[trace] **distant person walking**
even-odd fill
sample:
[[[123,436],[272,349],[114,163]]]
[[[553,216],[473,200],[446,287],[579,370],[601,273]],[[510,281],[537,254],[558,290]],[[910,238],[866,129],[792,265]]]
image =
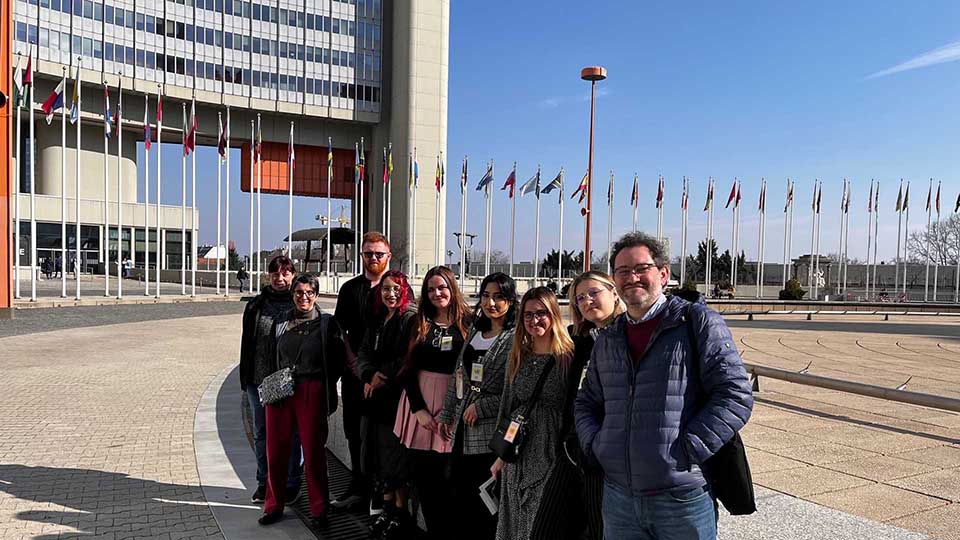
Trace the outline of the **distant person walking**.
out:
[[[276,362],[273,327],[277,319],[294,307],[290,288],[295,276],[293,262],[285,256],[276,256],[268,265],[270,283],[263,288],[258,295],[248,302],[243,314],[239,372],[242,391],[246,392],[253,419],[254,452],[257,460],[257,487],[251,497],[252,503],[263,503],[266,496],[268,473],[267,448],[267,432],[265,411],[259,399],[258,388],[265,377],[276,371]],[[286,500],[294,500],[299,492],[301,471],[300,441],[295,431],[291,437],[293,451],[289,461],[287,473],[288,482]]]
[[[240,267],[236,274],[236,278],[239,284],[239,289],[242,293],[246,286],[246,282],[249,278],[249,274],[244,267]]]
[[[676,296],[667,297],[662,293],[670,273],[668,254],[660,241],[642,233],[627,233],[612,246],[613,276],[619,293],[628,310],[598,334],[583,384],[576,400],[576,423],[581,446],[588,460],[595,460],[604,471],[603,522],[605,538],[632,540],[714,540],[717,536],[717,503],[700,466],[736,434],[750,418],[753,402],[749,380],[730,331],[721,316],[701,302],[691,303]]]

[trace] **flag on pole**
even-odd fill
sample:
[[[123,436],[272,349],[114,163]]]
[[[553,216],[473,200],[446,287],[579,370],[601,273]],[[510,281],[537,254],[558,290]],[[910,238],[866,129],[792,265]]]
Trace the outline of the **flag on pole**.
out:
[[[485,173],[479,182],[476,188],[476,191],[481,191],[489,184],[493,181],[493,169],[491,164],[489,163]]]
[[[955,204],[955,208],[954,212],[956,213],[956,212],[960,211],[960,194],[958,194],[957,200]]]
[[[72,95],[72,99],[70,111],[70,120],[71,124],[75,124],[79,119],[80,112],[79,107],[79,98],[80,76],[80,67],[78,63],[76,77]]]
[[[513,200],[515,193],[516,172],[514,168],[510,173],[504,184],[501,188],[501,191],[505,190],[509,187],[509,198]]]
[[[586,172],[577,187],[571,195],[571,199],[575,198],[579,194],[578,204],[581,204],[584,200],[586,196],[588,190],[589,180],[589,172]]]
[[[931,207],[932,187],[932,180],[928,188],[928,197],[927,195],[925,210],[930,211]]]
[[[290,128],[289,138],[288,153],[288,161],[292,171],[295,166],[295,159],[294,136],[294,127],[292,122]]]
[[[443,179],[441,158],[438,154],[435,181],[435,185],[437,193],[439,194],[443,185]]]
[[[607,196],[608,202],[608,206],[612,208],[613,200],[614,174],[611,169],[610,176],[610,180],[608,184],[608,192]]]
[[[843,209],[844,214],[849,213],[850,204],[852,197],[852,184],[848,185],[846,195],[845,203]]]
[[[524,183],[520,189],[520,195],[521,197],[533,191],[538,199],[539,198],[540,192],[540,172],[538,168],[537,173],[526,182]]]
[[[713,183],[711,180],[708,184],[708,192],[707,197],[703,211],[709,211],[714,197],[714,190]]]
[[[784,213],[788,213],[787,212],[794,198],[794,192],[792,182],[789,185],[787,197],[784,209]]]
[[[562,170],[556,177],[541,190],[541,194],[546,194],[551,192],[556,188],[562,195]]]
[[[221,160],[224,160],[226,156],[226,130],[223,123],[218,122],[218,129],[219,133],[218,142],[218,153]]]
[[[735,179],[726,203],[725,208],[729,208],[730,204],[736,199],[737,193],[737,180]]]
[[[14,102],[16,107],[20,107],[24,98],[24,89],[23,72],[20,66],[20,59],[18,55],[18,59],[14,75]]]
[[[144,145],[145,151],[149,151],[151,149],[152,141],[152,131],[151,126],[148,119],[148,110],[149,108],[147,100],[145,98],[144,123],[145,136],[144,139]]]
[[[758,208],[761,213],[765,213],[765,190],[766,188],[765,181],[762,181],[762,185],[760,194],[759,199],[759,204]]]
[[[184,144],[184,149],[185,155],[189,155],[193,151],[195,151],[196,136],[197,128],[197,121],[195,109],[195,100],[192,100],[191,104],[191,108],[188,131],[185,133]]]
[[[901,180],[901,185],[898,194],[895,211],[900,212],[904,209],[903,200],[903,193],[902,178]]]
[[[63,96],[66,77],[63,77],[59,83],[43,103],[41,107],[46,116],[46,121],[49,126],[51,124],[56,111],[62,108],[63,104]]]
[[[908,208],[909,204],[909,192],[910,186],[909,182],[908,182],[906,191],[904,196],[903,205],[903,209],[905,210]]]
[[[658,184],[658,190],[656,202],[656,208],[662,208],[664,195],[664,178],[660,174]],[[638,200],[638,189],[637,180],[635,177],[634,190],[634,198]],[[636,206],[636,201],[631,201],[634,206]]]
[[[688,199],[689,195],[688,190],[688,183],[686,178],[684,178],[683,186],[683,190],[681,200],[681,210],[688,210]]]
[[[163,123],[162,122],[162,94],[158,93],[158,97],[157,114],[156,118],[158,126]]]
[[[383,164],[382,181],[384,185],[389,184],[388,159],[388,152],[387,147],[383,147]]]
[[[461,193],[465,193],[467,188],[468,178],[468,160],[467,156],[465,156],[462,164],[461,179],[460,185],[461,189]]]
[[[871,180],[870,191],[869,190],[868,201],[868,213],[872,213],[873,207],[873,190],[874,186],[873,184],[873,180]]]
[[[355,183],[358,184],[360,183],[361,173],[361,167],[360,158],[359,147],[358,143],[355,143]]]
[[[413,155],[413,169],[414,187],[417,187],[419,184],[419,166],[416,155],[416,148]]]
[[[737,191],[735,200],[734,205],[735,209],[738,208],[740,203],[742,199],[741,192],[741,185],[738,181],[737,184]]]
[[[106,83],[104,83],[105,109],[104,118],[104,122],[105,136],[108,140],[111,136],[112,132],[112,118],[110,108],[110,104],[108,87]]]
[[[639,194],[638,187],[638,177],[635,173],[635,176],[633,186],[631,194],[630,205],[636,209],[638,205]],[[658,194],[657,207],[659,208],[661,204],[662,200],[660,193],[662,193],[662,176],[661,178],[661,190]]]
[[[941,201],[940,197],[941,193],[941,184],[942,183],[938,182],[938,190],[936,196],[935,205],[935,209],[938,215],[940,214],[941,210]]]
[[[817,189],[816,187],[817,192],[817,196],[815,202],[815,210],[818,215],[820,212],[821,206],[822,190],[822,186],[818,184]]]

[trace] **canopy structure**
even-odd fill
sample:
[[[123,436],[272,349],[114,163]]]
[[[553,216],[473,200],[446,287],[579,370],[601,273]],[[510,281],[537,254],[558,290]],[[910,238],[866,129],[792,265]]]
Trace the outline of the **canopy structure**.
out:
[[[292,233],[292,242],[306,242],[306,247],[303,256],[300,261],[300,271],[306,271],[310,262],[320,263],[322,268],[326,261],[327,245],[327,231],[326,227],[297,230]],[[336,259],[341,254],[343,262],[347,264],[354,242],[354,230],[346,227],[330,228],[332,244],[332,260]],[[315,243],[319,244],[319,249],[315,252],[312,247]],[[337,246],[343,246],[338,253]],[[283,242],[288,241],[285,236]]]

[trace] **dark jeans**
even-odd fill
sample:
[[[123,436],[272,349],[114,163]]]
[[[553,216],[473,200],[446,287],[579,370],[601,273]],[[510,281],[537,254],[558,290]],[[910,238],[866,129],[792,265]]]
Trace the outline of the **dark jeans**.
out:
[[[461,540],[489,540],[496,536],[497,516],[490,514],[479,495],[479,486],[491,478],[490,468],[496,459],[495,454],[462,455],[457,447],[453,458],[452,473],[454,496],[454,505],[457,515],[457,519],[463,524],[458,527]]]
[[[622,540],[717,540],[717,505],[712,495],[705,487],[667,492],[649,496],[634,496],[627,491],[605,482],[602,502],[603,514],[604,537]]]
[[[348,447],[351,461],[352,485],[363,489],[360,495],[365,496],[369,494],[366,490],[370,489],[362,472],[362,448],[361,425],[363,410],[363,383],[352,374],[344,373],[341,380],[342,419],[345,438],[348,442]]]
[[[439,539],[456,538],[459,530],[465,525],[459,516],[460,509],[455,508],[453,504],[453,488],[450,478],[450,466],[451,454],[422,450],[408,450],[413,468],[412,481],[420,505],[430,538]]]
[[[257,480],[258,486],[266,486],[268,475],[266,437],[266,423],[265,410],[259,399],[257,386],[248,385],[246,390],[253,418],[253,428],[254,450],[257,461]],[[287,477],[287,486],[291,488],[299,488],[302,475],[301,452],[301,443],[298,430],[294,427],[291,442],[291,450],[288,466]]]

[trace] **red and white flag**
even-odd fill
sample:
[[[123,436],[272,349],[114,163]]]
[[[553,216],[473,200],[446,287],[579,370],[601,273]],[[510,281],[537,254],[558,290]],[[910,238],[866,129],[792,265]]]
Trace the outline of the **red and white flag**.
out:
[[[188,127],[184,137],[184,155],[190,155],[191,152],[195,151],[196,142],[197,122],[195,111],[195,101],[191,101],[191,109]]]

